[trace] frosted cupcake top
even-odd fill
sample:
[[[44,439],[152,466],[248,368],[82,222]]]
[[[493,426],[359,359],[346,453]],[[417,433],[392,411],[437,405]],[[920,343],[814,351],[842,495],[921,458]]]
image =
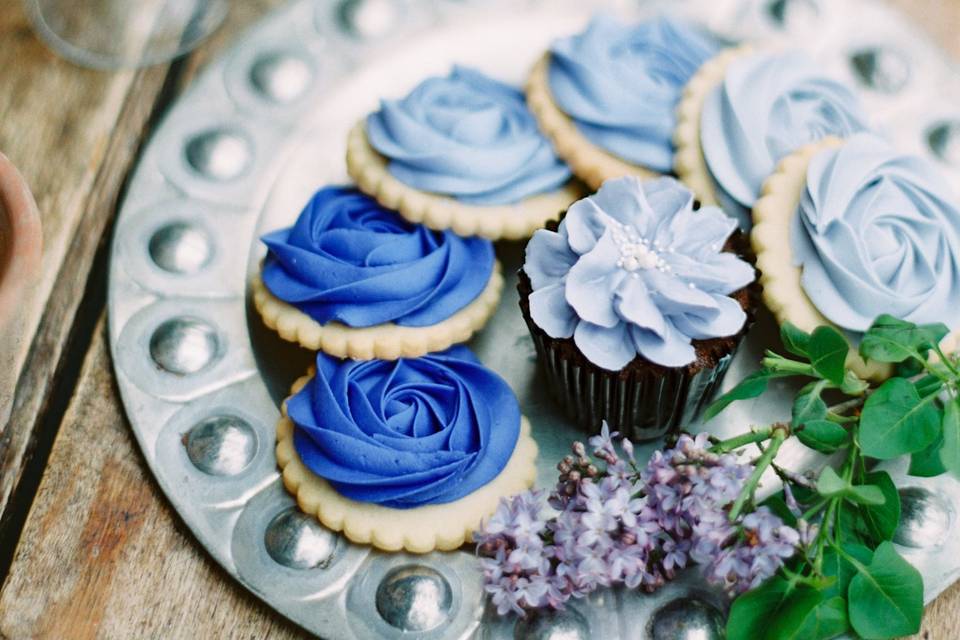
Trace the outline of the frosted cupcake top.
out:
[[[463,238],[450,231],[438,232],[407,222],[369,197],[351,188],[327,187],[317,192],[303,210],[294,226],[267,234],[262,238],[268,249],[262,272],[263,283],[276,297],[296,307],[321,324],[336,321],[351,327],[366,327],[390,322],[403,326],[430,326],[445,320],[472,302],[486,287],[493,271],[495,259],[492,242],[479,238]]]
[[[867,129],[866,119],[854,94],[843,85],[825,76],[813,60],[799,52],[758,53],[740,57],[731,63],[721,84],[708,95],[703,106],[700,129],[703,154],[713,178],[722,191],[744,207],[751,208],[759,196],[763,181],[774,171],[779,160],[801,146],[831,135],[845,137]]]
[[[434,77],[424,80],[407,96],[399,100],[383,100],[380,110],[367,117],[366,134],[373,148],[389,160],[389,172],[406,185],[422,191],[446,195],[466,203],[484,205],[511,204],[537,194],[559,189],[570,177],[570,171],[557,157],[539,129],[520,91],[471,69],[457,66],[447,77]]]
[[[897,153],[888,143],[872,134],[860,134],[849,139],[844,145],[817,153],[808,166],[806,184],[790,234],[795,263],[802,268],[801,286],[816,308],[833,323],[852,332],[864,332],[878,315],[889,314],[918,324],[942,322],[955,327],[960,301],[960,210],[954,193],[931,164],[918,157]]]
[[[576,124],[579,130],[593,143],[624,160],[663,173],[670,173],[673,163],[672,137],[675,124],[675,110],[685,85],[701,65],[718,51],[718,44],[698,29],[682,21],[662,17],[635,25],[624,25],[609,15],[599,14],[583,33],[558,40],[552,45],[549,84],[554,101]]]
[[[674,178],[642,182],[632,176],[606,181],[596,194],[572,204],[556,232],[539,229],[529,241],[523,269],[531,281],[530,312],[533,321],[552,338],[572,338],[581,352],[594,364],[608,370],[620,370],[639,355],[656,364],[675,368],[693,363],[697,357],[692,341],[731,336],[742,330],[747,313],[731,295],[755,280],[754,268],[723,247],[738,225],[716,206],[693,210],[693,194]]]
[[[288,415],[294,424],[294,447],[306,467],[329,482],[343,497],[400,509],[452,502],[469,494],[490,482],[505,468],[515,448],[520,432],[520,410],[515,396],[506,382],[481,364],[468,348],[460,346],[416,359],[354,361],[338,359],[318,352],[315,375],[286,405]]]

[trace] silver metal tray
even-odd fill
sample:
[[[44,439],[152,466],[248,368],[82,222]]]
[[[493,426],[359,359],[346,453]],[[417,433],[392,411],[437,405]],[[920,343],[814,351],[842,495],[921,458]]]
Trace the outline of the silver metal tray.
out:
[[[299,512],[279,481],[273,450],[278,406],[292,382],[309,364],[310,354],[286,344],[263,327],[247,300],[247,281],[263,254],[259,235],[292,222],[312,192],[321,185],[347,181],[343,161],[347,128],[385,96],[400,95],[428,74],[445,72],[453,62],[472,64],[506,81],[521,82],[530,64],[555,36],[580,30],[594,11],[605,7],[635,18],[668,8],[689,15],[729,40],[766,39],[793,41],[811,51],[827,69],[856,86],[877,122],[902,148],[932,157],[960,183],[960,83],[947,58],[892,10],[869,0],[687,0],[635,2],[557,0],[298,0],[269,16],[208,69],[170,112],[143,155],[122,208],[113,245],[109,296],[111,349],[121,393],[140,446],[160,486],[204,547],[232,576],[283,615],[324,638],[554,638],[715,637],[727,603],[690,573],[653,596],[619,590],[602,591],[558,614],[535,616],[519,623],[486,613],[477,566],[470,550],[426,555],[386,554],[353,545]],[[493,322],[470,344],[484,362],[511,382],[541,448],[539,485],[551,485],[555,462],[581,434],[562,418],[538,381],[532,344],[517,308],[515,282],[511,280]],[[928,602],[960,575],[960,540],[955,505],[960,503],[960,489],[953,480],[908,478],[902,465],[890,465],[904,497],[905,522],[897,536],[902,552],[923,571]],[[786,387],[780,386],[759,401],[737,405],[707,426],[721,435],[787,416]],[[776,340],[772,320],[763,316],[735,360],[727,384],[740,378]],[[497,251],[510,274],[520,265],[522,245],[502,243]],[[784,453],[795,468],[815,463],[799,445]]]

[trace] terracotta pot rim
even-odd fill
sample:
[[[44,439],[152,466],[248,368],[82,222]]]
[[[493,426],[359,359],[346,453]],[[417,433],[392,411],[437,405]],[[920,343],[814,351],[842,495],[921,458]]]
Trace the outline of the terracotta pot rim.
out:
[[[42,239],[39,213],[34,199],[23,177],[4,154],[0,152],[0,327],[9,318],[25,286],[37,276],[40,268]]]

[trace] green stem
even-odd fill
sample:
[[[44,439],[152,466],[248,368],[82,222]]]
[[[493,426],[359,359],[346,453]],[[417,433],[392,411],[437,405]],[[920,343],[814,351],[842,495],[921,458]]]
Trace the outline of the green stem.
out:
[[[710,448],[710,452],[719,454],[728,453],[747,445],[763,442],[771,438],[773,431],[773,426],[768,426],[727,439],[718,442]]]
[[[758,460],[755,468],[737,499],[734,503],[729,514],[730,521],[736,521],[748,501],[752,501],[762,476],[775,458],[780,448],[789,436],[789,428],[783,424],[771,426],[772,432],[769,445]]]
[[[844,416],[837,413],[831,410],[828,410],[827,419],[833,422],[840,424],[846,424],[856,422],[860,419],[856,416]]]
[[[945,355],[938,344],[934,344],[934,350],[942,362],[955,377],[960,377],[960,372],[953,363],[952,360]]]
[[[813,377],[819,377],[811,364],[784,358],[780,356],[767,356],[761,361],[764,368],[774,371],[796,374],[797,375],[805,375]]]

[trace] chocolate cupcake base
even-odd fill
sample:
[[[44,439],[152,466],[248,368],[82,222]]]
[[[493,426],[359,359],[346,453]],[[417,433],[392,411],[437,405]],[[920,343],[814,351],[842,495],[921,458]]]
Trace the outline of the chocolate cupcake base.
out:
[[[740,343],[752,325],[760,288],[755,284],[737,292],[732,296],[740,302],[748,316],[744,328],[734,336],[694,342],[698,360],[686,366],[677,368],[662,367],[639,356],[620,371],[610,371],[594,365],[581,353],[571,338],[559,339],[550,337],[534,323],[530,315],[528,298],[532,290],[528,276],[521,270],[518,285],[522,314],[531,334],[550,392],[567,415],[587,432],[597,433],[605,420],[612,429],[635,442],[657,439],[678,430],[695,419],[710,401],[721,383]]]

